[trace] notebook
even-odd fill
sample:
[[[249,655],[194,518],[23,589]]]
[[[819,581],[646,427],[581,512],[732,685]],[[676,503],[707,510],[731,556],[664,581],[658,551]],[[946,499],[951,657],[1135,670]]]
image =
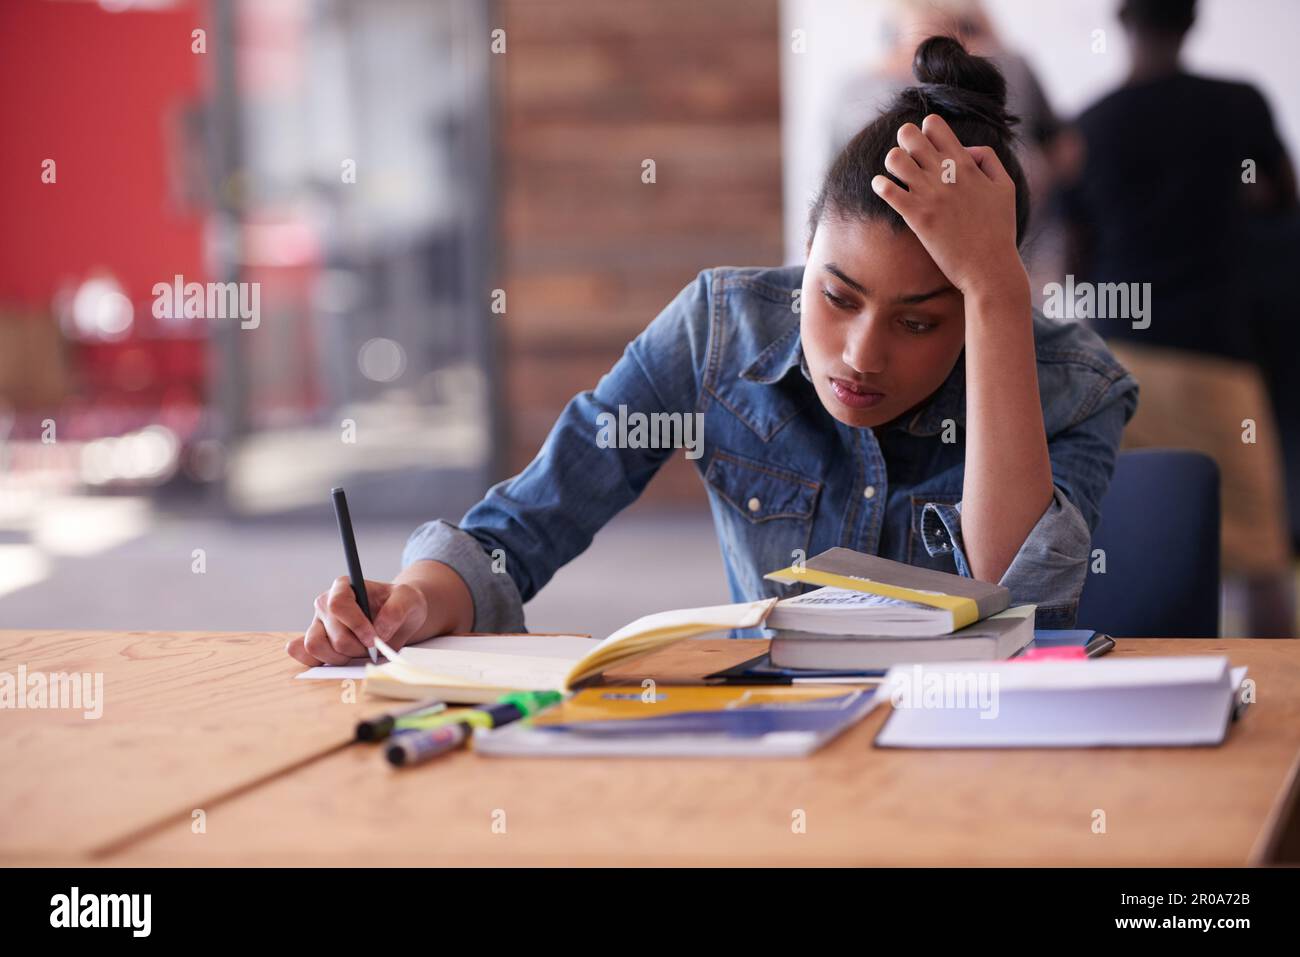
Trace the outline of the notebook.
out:
[[[497,656],[526,656],[564,659],[569,662],[581,657],[601,642],[589,636],[539,633],[504,634],[500,632],[462,635],[444,635],[406,646],[403,651],[441,650],[490,653]],[[371,663],[368,658],[357,658],[345,665],[320,665],[299,673],[295,678],[307,680],[334,680],[351,679],[359,681],[365,679],[365,666]]]
[[[975,664],[962,662],[907,665],[892,669],[877,692],[878,700],[890,702],[894,709],[875,740],[878,747],[923,748],[963,748],[1152,747],[1221,744],[1239,703],[1238,694],[1247,669],[1231,667],[1222,655],[1142,658],[1106,658],[1070,661],[1015,661]]]
[[[473,704],[492,701],[511,691],[571,690],[595,678],[612,665],[658,650],[683,639],[761,625],[777,600],[773,598],[747,603],[668,611],[645,616],[576,654],[543,656],[522,645],[518,653],[481,652],[465,648],[409,647],[397,652],[380,647],[388,661],[381,665],[365,665],[365,693],[383,697],[413,699],[436,697],[448,702]]]
[[[795,757],[810,754],[867,714],[873,706],[871,690],[837,688],[660,686],[652,692],[638,686],[587,688],[533,718],[475,734],[474,751],[488,756],[559,756]]]
[[[903,638],[885,638],[806,632],[779,631],[772,640],[770,648],[771,663],[777,667],[811,669],[880,669],[902,663],[940,661],[995,660],[1011,658],[1034,640],[1034,605],[1020,605],[951,633]]]
[[[1006,587],[936,570],[922,568],[843,548],[832,548],[800,564],[766,574],[767,580],[818,585],[822,588],[780,601],[767,620],[769,628],[838,634],[867,634],[875,636],[943,635],[1007,609],[1011,595]]]

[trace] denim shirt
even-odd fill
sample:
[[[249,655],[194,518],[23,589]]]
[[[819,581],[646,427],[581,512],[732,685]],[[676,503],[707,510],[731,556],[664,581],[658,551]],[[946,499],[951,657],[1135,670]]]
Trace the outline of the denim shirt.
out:
[[[694,461],[706,488],[734,602],[795,594],[806,587],[766,581],[763,575],[836,545],[970,577],[960,525],[965,439],[965,355],[925,404],[885,428],[854,428],[839,422],[820,404],[803,358],[797,304],[803,267],[780,268],[719,268],[703,272],[634,340],[599,384],[569,401],[535,459],[518,475],[495,486],[455,525],[439,520],[418,527],[405,546],[402,565],[425,559],[446,563],[464,579],[474,599],[476,631],[523,631],[523,607],[563,565],[585,550],[601,526],[636,499],[669,455],[686,453],[674,448],[605,447],[598,437],[604,413],[701,413],[704,438]],[[1123,427],[1137,407],[1137,384],[1094,333],[1076,324],[1050,321],[1035,310],[1033,321],[1039,388],[1056,494],[1000,580],[1016,603],[1036,602],[1038,627],[1072,627],[1090,556],[1091,537],[1113,469]]]

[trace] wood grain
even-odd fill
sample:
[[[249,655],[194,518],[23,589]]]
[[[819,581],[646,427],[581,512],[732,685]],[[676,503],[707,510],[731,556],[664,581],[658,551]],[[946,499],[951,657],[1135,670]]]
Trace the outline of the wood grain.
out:
[[[359,716],[380,709],[357,693],[360,703],[346,703],[341,683],[293,680],[302,667],[285,656],[286,634],[231,634],[68,631],[0,631],[0,671],[16,674],[19,666],[46,673],[99,672],[104,675],[103,716],[90,721],[74,710],[0,710],[0,767],[0,857],[5,859],[49,853],[85,853],[170,814],[182,815],[187,829],[193,812],[211,795],[242,786],[349,740]]]

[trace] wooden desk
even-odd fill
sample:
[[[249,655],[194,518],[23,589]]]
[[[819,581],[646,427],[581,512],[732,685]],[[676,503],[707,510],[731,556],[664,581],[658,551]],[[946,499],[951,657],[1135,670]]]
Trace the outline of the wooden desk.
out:
[[[0,630],[0,670],[16,675],[20,664],[33,673],[103,672],[103,717],[88,721],[80,710],[0,710],[0,861],[86,855],[170,814],[182,814],[188,831],[192,812],[214,795],[247,786],[298,761],[340,746],[352,737],[358,706],[343,704],[340,686],[332,682],[298,682],[290,689],[285,685],[299,669],[284,654],[285,635],[264,633],[234,634]]]
[[[6,774],[0,789],[0,861],[67,860],[111,844],[103,863],[137,865],[187,864],[488,865],[518,864],[1235,865],[1266,862],[1269,848],[1294,809],[1300,748],[1300,640],[1125,640],[1115,655],[1217,653],[1250,667],[1259,699],[1219,748],[992,751],[875,750],[871,743],[888,710],[883,708],[809,760],[494,759],[462,752],[400,773],[387,767],[373,746],[335,747],[369,703],[342,705],[334,682],[290,683],[298,667],[282,656],[283,635],[0,634],[0,670],[40,658],[67,670],[100,660],[110,679],[103,738],[59,712],[0,713],[7,726],[17,714],[24,730],[0,743]],[[700,670],[698,654],[707,653],[709,671],[756,653],[762,642],[710,641],[681,644],[638,666],[662,679]],[[212,795],[268,774],[268,768],[325,755],[218,802]],[[140,732],[164,716],[184,732],[178,739]],[[191,832],[189,807],[206,809],[206,833]],[[1106,833],[1093,833],[1095,810],[1105,812]],[[122,712],[110,726],[116,684]],[[791,827],[796,814],[807,822],[804,834]],[[131,836],[152,814],[153,828]]]

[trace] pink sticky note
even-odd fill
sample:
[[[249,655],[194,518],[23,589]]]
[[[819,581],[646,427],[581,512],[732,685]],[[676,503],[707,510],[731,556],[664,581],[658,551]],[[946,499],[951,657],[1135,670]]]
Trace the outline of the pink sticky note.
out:
[[[1061,660],[1086,659],[1086,654],[1084,648],[1080,646],[1064,646],[1059,647],[1035,648],[1024,651],[1016,660],[1028,661],[1041,660]]]

